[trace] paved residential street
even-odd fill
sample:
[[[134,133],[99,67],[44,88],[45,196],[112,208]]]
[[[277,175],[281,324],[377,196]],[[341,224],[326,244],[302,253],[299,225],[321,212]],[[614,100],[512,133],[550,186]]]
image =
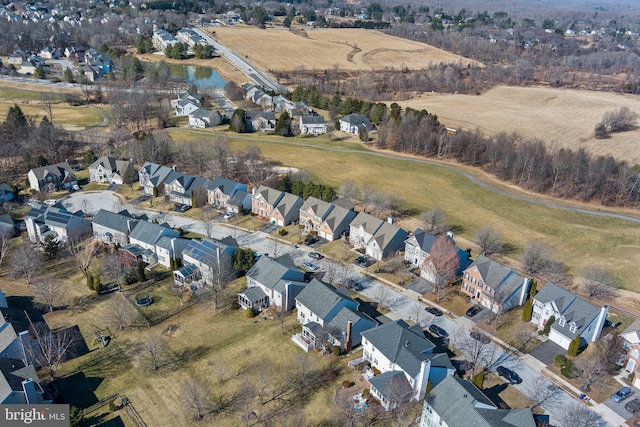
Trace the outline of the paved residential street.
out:
[[[335,282],[355,277],[364,287],[359,293],[373,301],[384,301],[384,305],[391,311],[382,318],[388,320],[404,319],[414,322],[418,321],[424,329],[433,323],[445,329],[450,336],[450,344],[465,353],[467,349],[471,331],[475,326],[474,320],[464,317],[458,317],[443,310],[447,315],[436,317],[424,311],[424,304],[417,301],[421,294],[413,290],[404,289],[400,291],[364,276],[365,269],[352,264],[344,265],[337,265],[326,259],[314,260],[307,255],[314,249],[306,246],[295,247],[272,238],[263,231],[249,232],[238,229],[221,222],[214,225],[212,234],[214,238],[234,237],[240,245],[249,247],[257,253],[274,257],[286,253],[290,253],[296,264],[300,265],[304,262],[311,262],[319,267],[317,274],[332,274]],[[483,365],[493,371],[501,365],[513,370],[522,378],[522,382],[512,386],[535,401],[540,389],[552,387],[557,389],[555,394],[543,403],[543,407],[550,416],[552,424],[557,422],[564,407],[575,398],[556,386],[540,373],[546,364],[529,355],[516,356],[516,352],[507,351],[492,342],[485,346],[479,359]],[[62,202],[69,210],[86,209],[92,214],[102,208],[113,211],[122,208],[119,196],[112,192],[101,192],[73,193]],[[602,415],[612,426],[620,426],[631,415],[623,408],[626,401],[619,404],[612,402],[603,402],[592,408]],[[162,218],[173,227],[179,227],[202,234],[206,234],[202,223],[191,218],[171,213],[164,213]],[[158,217],[160,212],[142,209],[138,206],[129,205],[137,212],[145,213],[151,218]],[[556,348],[544,352],[545,360],[551,353],[557,354]]]

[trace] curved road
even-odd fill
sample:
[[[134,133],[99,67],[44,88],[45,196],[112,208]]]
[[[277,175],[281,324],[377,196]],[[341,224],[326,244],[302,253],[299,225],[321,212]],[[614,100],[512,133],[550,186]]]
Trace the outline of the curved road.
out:
[[[576,208],[561,205],[511,193],[492,186],[478,179],[466,172],[452,165],[442,163],[424,159],[417,159],[372,151],[354,150],[325,147],[307,143],[280,141],[276,141],[269,139],[231,135],[225,135],[231,139],[239,139],[253,141],[274,143],[288,145],[303,146],[332,152],[361,154],[380,157],[394,160],[398,160],[431,165],[444,168],[459,174],[476,184],[486,189],[507,197],[547,207],[573,212],[634,222],[640,224],[640,218],[636,218],[619,214],[586,209]],[[200,131],[193,129],[180,129],[196,133],[202,133],[211,134],[210,132]]]

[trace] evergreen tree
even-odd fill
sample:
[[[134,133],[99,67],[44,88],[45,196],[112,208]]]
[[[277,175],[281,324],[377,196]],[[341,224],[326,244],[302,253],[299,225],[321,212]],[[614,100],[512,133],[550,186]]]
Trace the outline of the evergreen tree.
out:
[[[234,111],[229,124],[229,129],[238,133],[246,132],[245,110],[239,108]]]
[[[552,315],[548,320],[543,329],[543,334],[545,335],[549,335],[551,326],[555,321],[555,316]]]
[[[145,263],[141,261],[140,260],[137,264],[136,269],[136,277],[138,282],[142,282],[146,281],[145,267]]]
[[[284,136],[290,136],[292,133],[291,122],[291,118],[288,112],[285,111],[278,117],[275,128],[274,132],[279,135]]]
[[[59,248],[59,242],[53,234],[47,234],[43,241],[43,251],[47,258],[48,259],[52,259],[58,254]]]
[[[581,338],[579,334],[571,341],[567,354],[570,356],[574,357],[578,355],[580,348]]]
[[[43,66],[41,65],[39,65],[35,68],[34,73],[34,77],[37,79],[44,79],[46,76],[46,72]]]
[[[527,300],[524,305],[523,309],[522,318],[523,321],[527,322],[531,321],[532,315],[532,305],[531,300]]]
[[[102,285],[100,277],[98,272],[94,272],[93,275],[93,290],[97,293],[95,294],[99,295],[102,293]]]
[[[537,292],[537,282],[534,280],[531,281],[531,286],[529,292],[529,298],[532,299],[536,296]]]
[[[86,283],[87,287],[91,290],[94,290],[93,280],[93,276],[92,274],[88,274],[86,278]]]
[[[483,389],[484,376],[484,372],[482,370],[481,372],[477,374],[472,377],[472,383],[481,390]]]
[[[68,83],[75,83],[75,77],[71,69],[67,67],[68,68],[65,68],[63,75],[63,80]]]

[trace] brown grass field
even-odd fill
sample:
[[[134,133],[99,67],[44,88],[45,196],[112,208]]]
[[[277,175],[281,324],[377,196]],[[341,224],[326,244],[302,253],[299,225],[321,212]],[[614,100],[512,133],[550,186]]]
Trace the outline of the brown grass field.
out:
[[[249,61],[264,70],[294,70],[300,68],[321,70],[336,67],[343,70],[379,70],[388,67],[415,69],[421,69],[435,63],[446,62],[456,62],[478,64],[474,61],[434,47],[426,44],[389,36],[379,32],[361,29],[308,29],[291,31],[281,27],[262,30],[253,26],[236,25],[231,27],[217,27],[208,29],[220,42],[239,54],[247,56]]]
[[[478,129],[489,135],[501,132],[516,132],[526,137],[539,139],[547,143],[576,150],[582,148],[595,155],[609,155],[632,164],[640,163],[640,130],[614,134],[608,139],[594,139],[594,128],[606,112],[626,107],[640,114],[638,96],[601,92],[541,87],[537,88],[500,86],[492,89],[479,96],[467,95],[454,95],[422,94],[400,104],[404,108],[424,109],[437,115],[441,122],[451,127],[470,130]]]

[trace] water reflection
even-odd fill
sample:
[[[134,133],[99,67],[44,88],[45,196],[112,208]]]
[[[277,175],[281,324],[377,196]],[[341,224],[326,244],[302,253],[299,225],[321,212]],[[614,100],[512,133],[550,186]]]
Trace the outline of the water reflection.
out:
[[[226,82],[213,68],[199,66],[179,64],[169,64],[171,75],[174,78],[186,81],[192,84],[199,88],[223,88]]]

